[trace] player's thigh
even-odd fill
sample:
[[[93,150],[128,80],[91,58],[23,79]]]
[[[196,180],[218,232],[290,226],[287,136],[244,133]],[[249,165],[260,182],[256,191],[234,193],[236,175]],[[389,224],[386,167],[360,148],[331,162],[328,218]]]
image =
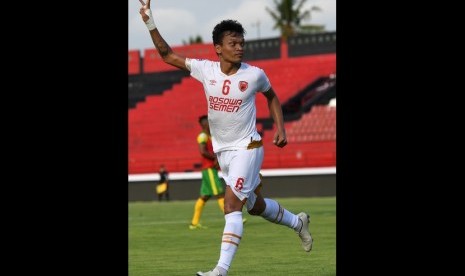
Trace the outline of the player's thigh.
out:
[[[247,209],[250,210],[254,205],[256,196],[254,192],[260,182],[259,173],[263,160],[263,147],[247,150],[240,150],[236,151],[236,154],[229,164],[229,172],[226,180],[227,184],[239,198],[241,200],[247,199]]]

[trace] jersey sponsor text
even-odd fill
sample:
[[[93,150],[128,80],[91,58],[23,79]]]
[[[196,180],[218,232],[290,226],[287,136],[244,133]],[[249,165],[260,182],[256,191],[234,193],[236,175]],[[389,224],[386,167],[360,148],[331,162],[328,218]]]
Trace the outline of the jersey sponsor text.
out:
[[[236,99],[219,97],[209,96],[209,108],[217,111],[232,112],[237,112],[239,109],[242,102],[242,100],[240,99]]]

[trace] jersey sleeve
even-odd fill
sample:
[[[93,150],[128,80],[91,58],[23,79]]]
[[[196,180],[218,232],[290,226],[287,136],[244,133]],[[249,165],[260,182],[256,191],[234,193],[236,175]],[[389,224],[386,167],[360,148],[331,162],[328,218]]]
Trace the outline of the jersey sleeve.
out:
[[[190,71],[191,72],[191,76],[201,82],[204,78],[203,69],[205,66],[206,60],[196,59],[187,59],[186,57],[186,66]]]
[[[268,78],[263,69],[260,69],[257,83],[258,87],[258,91],[262,92],[266,92],[267,91],[271,88],[271,84]]]
[[[202,132],[203,133],[200,133],[197,137],[197,142],[198,144],[207,143],[208,139],[208,138],[207,134]]]

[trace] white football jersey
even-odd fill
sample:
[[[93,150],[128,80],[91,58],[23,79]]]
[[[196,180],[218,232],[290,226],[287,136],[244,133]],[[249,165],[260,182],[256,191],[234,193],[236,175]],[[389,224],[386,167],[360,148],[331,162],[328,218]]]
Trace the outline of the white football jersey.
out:
[[[193,77],[202,83],[207,100],[208,114],[208,118],[214,152],[218,152],[226,150],[246,149],[251,140],[262,140],[256,129],[256,115],[255,96],[257,92],[267,92],[271,87],[270,81],[262,69],[243,63],[239,69],[235,74],[228,76],[223,73],[220,68],[220,63],[208,60],[196,59],[186,59],[186,67],[190,70]]]

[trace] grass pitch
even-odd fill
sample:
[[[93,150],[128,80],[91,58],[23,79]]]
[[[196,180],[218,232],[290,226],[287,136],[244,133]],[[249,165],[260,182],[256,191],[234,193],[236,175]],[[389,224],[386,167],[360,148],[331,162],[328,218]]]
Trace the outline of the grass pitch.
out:
[[[216,266],[219,257],[220,245],[224,224],[224,218],[218,206],[216,199],[212,198],[207,202],[200,222],[209,229],[188,230],[188,226],[193,215],[194,201],[151,202],[129,203],[128,232],[128,251],[129,276],[182,275],[194,275],[198,271],[207,271]],[[309,212],[311,218],[310,231],[314,240],[313,248],[310,253],[303,251],[298,236],[288,227],[271,223],[260,217],[250,216],[244,209],[243,216],[248,219],[245,225],[242,239],[228,275],[262,275],[266,276],[279,275],[336,275],[336,197],[325,197],[323,198],[280,198],[276,199],[283,207],[296,214],[302,211]]]

